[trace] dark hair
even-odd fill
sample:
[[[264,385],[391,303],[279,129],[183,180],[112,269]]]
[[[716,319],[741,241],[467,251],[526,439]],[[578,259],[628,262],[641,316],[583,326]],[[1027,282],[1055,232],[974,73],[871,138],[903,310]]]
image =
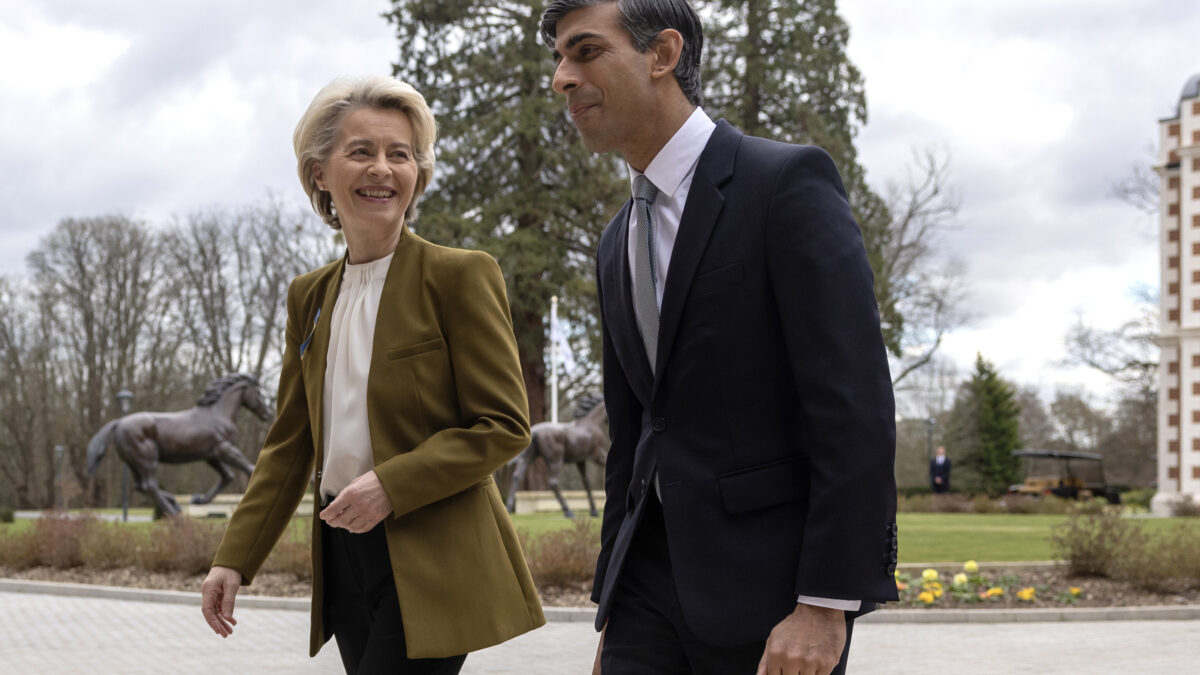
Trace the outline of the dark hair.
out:
[[[692,7],[684,0],[551,0],[541,17],[540,30],[542,39],[550,48],[554,47],[558,22],[573,10],[613,3],[617,4],[623,19],[623,25],[630,37],[634,47],[640,54],[646,51],[657,41],[661,31],[672,28],[683,36],[683,46],[679,61],[673,73],[688,101],[697,106],[702,104],[700,62],[703,45],[703,34],[700,20]]]

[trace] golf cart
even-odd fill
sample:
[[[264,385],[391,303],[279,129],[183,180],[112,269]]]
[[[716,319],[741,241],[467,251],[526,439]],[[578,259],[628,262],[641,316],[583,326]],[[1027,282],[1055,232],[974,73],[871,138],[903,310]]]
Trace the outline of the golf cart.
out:
[[[1101,496],[1111,504],[1120,504],[1120,494],[1105,482],[1102,454],[1062,451],[1018,450],[1011,453],[1016,457],[1024,458],[1024,483],[1009,487],[1009,493],[1039,496],[1049,494],[1068,499],[1089,499]]]

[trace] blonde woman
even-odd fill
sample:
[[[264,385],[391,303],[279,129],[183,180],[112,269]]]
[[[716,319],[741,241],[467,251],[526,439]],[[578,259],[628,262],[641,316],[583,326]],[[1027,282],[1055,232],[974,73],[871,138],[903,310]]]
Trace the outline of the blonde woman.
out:
[[[422,96],[413,87],[385,76],[336,80],[319,92],[296,127],[294,141],[300,179],[315,209],[330,226],[345,233],[346,257],[295,279],[288,292],[286,344],[278,394],[278,413],[245,494],[233,516],[201,591],[206,622],[223,638],[232,632],[234,599],[241,584],[249,584],[292,517],[315,471],[319,517],[313,520],[313,593],[310,654],[334,636],[347,673],[458,673],[469,651],[492,646],[545,623],[528,569],[491,474],[530,442],[527,405],[502,275],[496,262],[486,253],[445,248],[424,241],[406,228],[433,173],[436,123]]]

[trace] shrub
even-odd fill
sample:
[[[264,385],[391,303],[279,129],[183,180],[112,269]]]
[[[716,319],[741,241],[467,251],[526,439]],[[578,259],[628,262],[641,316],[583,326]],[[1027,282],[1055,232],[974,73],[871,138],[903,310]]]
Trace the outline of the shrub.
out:
[[[1007,511],[1007,504],[1005,500],[994,500],[983,494],[972,497],[969,506],[970,511],[976,513],[999,513]]]
[[[1070,574],[1080,576],[1110,576],[1121,567],[1121,558],[1128,555],[1131,547],[1139,544],[1144,537],[1139,529],[1120,518],[1116,509],[1095,508],[1081,503],[1067,521],[1052,528],[1050,540],[1056,556],[1068,562]]]
[[[1157,491],[1153,489],[1147,488],[1145,489],[1139,489],[1131,490],[1121,493],[1121,500],[1124,505],[1131,506],[1139,506],[1149,511],[1151,501]]]
[[[1040,497],[1029,495],[1012,494],[1005,497],[1002,502],[1007,513],[1020,514],[1061,514],[1068,513],[1073,507],[1073,503],[1067,500],[1055,497]]]
[[[263,570],[271,572],[291,573],[298,581],[311,581],[312,577],[311,540],[311,532],[308,528],[296,527],[299,532],[294,532],[290,529],[281,537],[264,563]]]
[[[1170,507],[1172,515],[1176,517],[1200,517],[1200,500],[1191,498],[1189,495],[1181,495],[1172,502]]]
[[[218,526],[202,523],[183,517],[177,517],[156,522],[148,533],[145,543],[139,550],[139,565],[150,572],[179,572],[189,575],[203,574],[208,570],[222,535],[222,529]]]
[[[0,523],[13,523],[15,518],[15,513],[13,509],[9,508],[0,508]]]
[[[897,498],[897,512],[922,513],[931,511],[929,506],[932,496],[931,494],[915,494],[909,495],[899,494]]]
[[[571,528],[544,533],[536,537],[530,536],[523,531],[518,531],[523,546],[535,584],[540,588],[572,586],[592,580],[594,573],[600,545],[596,522],[588,518],[577,518]]]
[[[79,540],[81,564],[99,569],[109,569],[137,565],[139,539],[130,528],[114,523],[96,522],[86,529]]]
[[[38,541],[33,530],[31,529],[26,531],[6,536],[0,546],[0,565],[20,570],[36,567],[40,564]]]
[[[1153,536],[1141,534],[1135,538],[1135,545],[1129,546],[1125,554],[1115,561],[1113,573],[1114,578],[1129,582],[1142,589],[1157,592],[1177,592],[1187,588],[1200,586],[1200,531],[1181,525],[1170,531],[1162,531]]]
[[[90,516],[80,517],[73,517],[60,512],[46,513],[35,522],[31,531],[37,545],[38,564],[60,569],[81,566],[83,562],[80,543],[87,530],[95,526],[96,520]]]
[[[948,493],[931,495],[930,504],[930,508],[931,512],[940,513],[966,513],[972,511],[972,498],[964,494]]]

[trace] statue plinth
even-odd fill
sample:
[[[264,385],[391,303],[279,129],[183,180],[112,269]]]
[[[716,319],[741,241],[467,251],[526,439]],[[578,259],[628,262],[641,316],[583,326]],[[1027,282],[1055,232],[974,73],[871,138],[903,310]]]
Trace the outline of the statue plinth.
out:
[[[188,495],[176,495],[176,500],[181,506],[183,514],[191,518],[206,519],[230,519],[243,494],[217,494],[209,504],[193,504],[188,501],[192,497]],[[296,511],[293,517],[311,517],[313,513],[313,497],[311,493],[306,493]]]
[[[526,515],[545,512],[562,512],[562,508],[553,491],[517,491],[514,513],[518,515]],[[562,492],[563,497],[572,510],[582,509],[585,514],[589,507],[587,493],[582,490],[568,490]],[[597,508],[602,510],[605,502],[605,494],[601,492],[595,497]]]

